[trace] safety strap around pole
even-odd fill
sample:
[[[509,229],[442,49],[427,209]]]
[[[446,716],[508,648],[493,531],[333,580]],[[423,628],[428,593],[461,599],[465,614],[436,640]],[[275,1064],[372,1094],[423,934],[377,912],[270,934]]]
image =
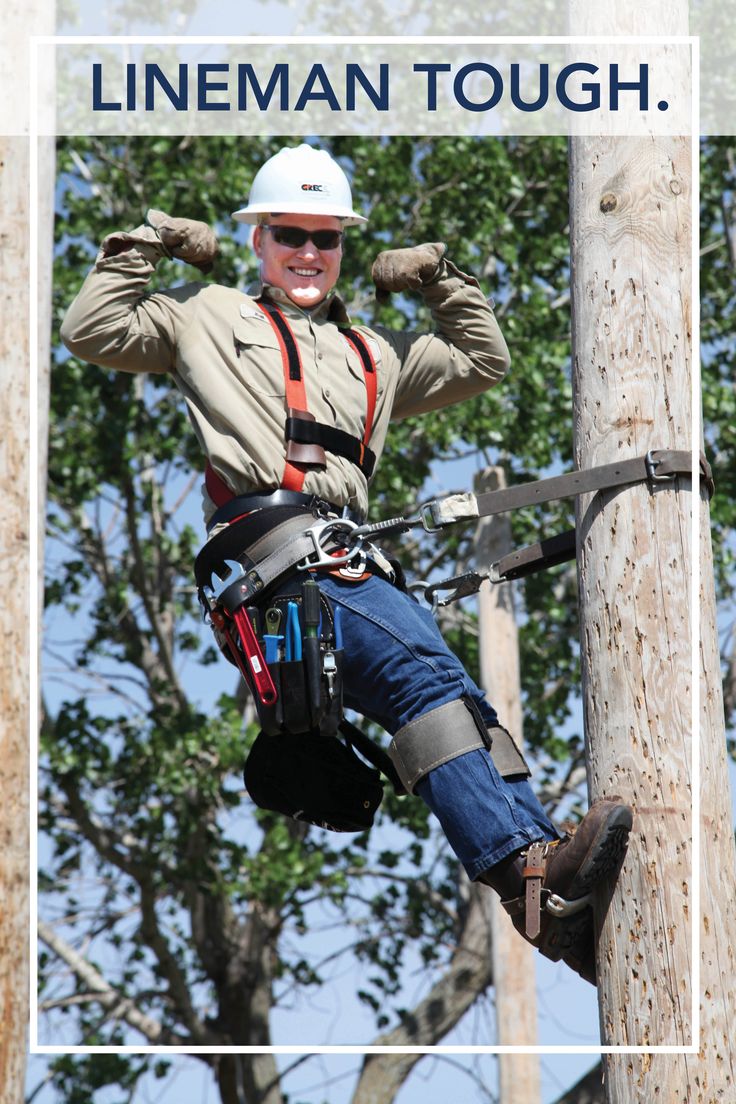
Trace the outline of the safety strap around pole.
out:
[[[492,583],[497,583],[519,579],[542,570],[576,559],[576,531],[572,529],[542,540],[531,545],[513,551],[492,564],[488,577]]]
[[[505,489],[479,496],[459,495],[423,506],[420,516],[425,529],[432,531],[426,517],[433,519],[435,530],[458,521],[488,516],[536,503],[602,489],[630,485],[638,481],[669,482],[678,475],[691,475],[691,453],[684,450],[652,450],[644,457],[536,482],[508,489],[516,493],[510,496]],[[576,531],[571,529],[509,553],[493,563],[484,573],[473,570],[423,587],[424,597],[435,607],[441,607],[476,593],[486,578],[493,584],[515,580],[575,559],[577,554]],[[711,498],[714,492],[714,483],[710,466],[702,452],[700,458],[700,479]],[[387,528],[393,527],[400,531],[399,520],[382,523]],[[440,509],[450,503],[443,515]],[[437,523],[441,515],[448,519]],[[451,592],[441,598],[441,592]]]
[[[576,541],[576,531],[572,529],[511,552],[493,563],[486,571],[469,570],[461,574],[421,587],[424,598],[435,608],[443,607],[459,600],[476,594],[485,580],[494,585],[519,579],[575,559],[577,554]],[[448,591],[443,598],[439,596]]]
[[[649,450],[646,455],[584,470],[579,470],[542,480],[501,489],[477,495],[470,493],[454,495],[428,503],[422,508],[423,516],[431,522],[423,527],[429,531],[462,521],[486,517],[533,505],[646,481],[656,483],[667,482],[678,476],[690,475],[692,470],[692,455],[688,450]],[[701,453],[700,464],[701,475],[711,494],[713,484],[710,466]]]

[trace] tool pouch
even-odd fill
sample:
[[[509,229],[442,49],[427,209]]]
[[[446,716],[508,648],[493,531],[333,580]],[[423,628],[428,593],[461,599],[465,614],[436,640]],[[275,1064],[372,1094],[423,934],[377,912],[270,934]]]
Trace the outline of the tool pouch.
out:
[[[334,619],[331,605],[325,596],[320,594],[320,628],[317,636],[310,641],[304,633],[302,592],[280,595],[269,602],[269,607],[281,610],[281,625],[286,626],[290,604],[296,607],[300,617],[299,624],[301,658],[281,659],[267,664],[277,691],[277,700],[274,705],[265,705],[254,695],[255,704],[262,730],[267,736],[283,732],[300,733],[319,731],[326,735],[336,733],[343,715],[342,684],[344,652],[335,647]]]
[[[368,766],[356,755],[349,741],[345,744],[337,736],[326,736],[319,732],[297,734],[284,732],[268,736],[262,731],[256,739],[244,766],[244,781],[247,792],[256,805],[329,830],[341,832],[360,832],[370,828],[383,795],[383,786],[378,770]]]

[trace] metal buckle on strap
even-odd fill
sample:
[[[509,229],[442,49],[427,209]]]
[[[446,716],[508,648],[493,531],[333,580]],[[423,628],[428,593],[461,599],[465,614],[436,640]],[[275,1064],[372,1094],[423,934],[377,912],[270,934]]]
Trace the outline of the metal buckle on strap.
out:
[[[411,524],[421,524],[427,533],[439,532],[446,527],[461,521],[469,521],[476,520],[480,517],[477,497],[472,493],[467,492],[453,494],[441,499],[432,499],[418,506],[418,517]]]
[[[648,479],[653,482],[670,482],[676,478],[676,473],[669,473],[662,475],[656,474],[656,470],[661,461],[654,459],[654,450],[650,449],[645,456],[645,465]]]
[[[424,529],[425,532],[430,533],[440,532],[443,527],[442,523],[439,523],[435,511],[437,504],[437,500],[431,500],[418,506],[418,519]]]
[[[321,520],[305,530],[304,536],[309,537],[313,543],[314,551],[309,553],[297,566],[298,570],[303,571],[321,567],[337,567],[350,562],[360,553],[363,541],[360,535],[356,541],[354,535],[359,526],[348,518]],[[333,534],[345,534],[348,539],[344,551],[333,554],[326,551],[324,547],[327,541]]]

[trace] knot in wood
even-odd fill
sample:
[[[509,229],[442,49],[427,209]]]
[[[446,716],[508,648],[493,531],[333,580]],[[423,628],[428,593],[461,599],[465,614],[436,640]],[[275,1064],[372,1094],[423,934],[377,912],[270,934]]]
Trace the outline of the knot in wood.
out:
[[[600,209],[602,213],[608,213],[614,210],[618,204],[618,200],[615,194],[608,192],[601,197],[600,204]]]
[[[681,194],[682,190],[682,186],[680,182],[676,179],[672,179],[669,184],[671,192],[675,195]]]

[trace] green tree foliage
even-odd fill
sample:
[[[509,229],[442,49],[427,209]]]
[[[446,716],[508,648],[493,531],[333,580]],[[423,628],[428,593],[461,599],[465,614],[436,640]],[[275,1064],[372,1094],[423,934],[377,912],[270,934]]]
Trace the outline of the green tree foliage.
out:
[[[203,462],[177,394],[165,379],[125,376],[80,362],[59,348],[54,366],[49,464],[48,674],[42,749],[41,816],[49,846],[45,849],[41,981],[47,1040],[89,1044],[127,1041],[218,1046],[284,1042],[272,1030],[274,1011],[307,1009],[310,995],[351,967],[365,1036],[336,1041],[370,1042],[371,1021],[395,1043],[436,1042],[492,981],[485,966],[447,999],[445,988],[469,936],[473,899],[420,801],[387,795],[372,833],[342,838],[252,810],[242,790],[239,770],[256,727],[199,617],[190,569],[202,537],[195,500]],[[385,139],[350,137],[324,142],[352,174],[356,207],[371,217],[367,229],[350,233],[340,287],[355,317],[400,328],[430,325],[415,297],[399,296],[379,309],[369,281],[370,264],[379,249],[444,239],[454,260],[491,294],[512,354],[512,374],[499,388],[469,403],[394,426],[372,494],[373,517],[396,515],[421,499],[423,485],[461,469],[463,490],[477,467],[502,462],[512,483],[571,465],[566,147],[563,140]],[[256,168],[283,142],[232,139],[65,139],[60,142],[54,316],[57,327],[107,232],[137,226],[149,205],[216,226],[223,248],[209,279],[243,287],[256,272],[241,227],[235,235],[228,214],[242,204]],[[580,757],[580,738],[561,735],[577,685],[577,618],[573,572],[563,568],[528,581],[523,591],[522,657],[526,731],[551,807],[561,796],[560,778]],[[105,1065],[91,1056],[81,1069],[59,1059],[52,1074],[63,1100],[91,1099],[102,1084],[132,1085],[149,1064],[145,1059]],[[238,1076],[256,1099],[280,1100],[272,1057],[223,1058],[202,1054],[217,1075],[224,1104],[235,1101]],[[463,529],[440,540],[405,541],[401,558],[416,577],[464,569],[471,555],[473,533]],[[512,520],[518,545],[570,526],[568,503],[527,511]],[[477,672],[477,628],[472,608],[448,612],[442,625],[471,672]],[[432,1029],[416,1015],[406,982],[410,969],[422,969],[425,995],[442,994],[443,1012]],[[714,217],[726,148],[715,148],[711,190],[702,192],[705,218]],[[199,277],[179,263],[162,262],[156,276],[159,287]],[[719,450],[728,455],[733,433],[719,423]],[[725,374],[718,370],[710,382],[725,395]],[[435,466],[441,461],[465,461],[463,468]]]

